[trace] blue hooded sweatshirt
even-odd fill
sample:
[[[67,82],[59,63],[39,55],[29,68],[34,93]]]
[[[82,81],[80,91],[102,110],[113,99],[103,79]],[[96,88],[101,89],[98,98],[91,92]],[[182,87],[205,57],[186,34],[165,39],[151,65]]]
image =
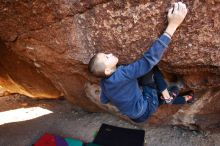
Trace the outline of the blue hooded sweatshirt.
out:
[[[119,109],[119,110],[122,114],[126,115],[131,118],[134,119],[138,118],[142,116],[146,110],[150,111],[150,110],[148,106],[147,100],[144,100],[141,89],[140,88],[138,84],[137,78],[138,78],[149,72],[160,60],[167,47],[171,40],[170,38],[165,35],[161,35],[153,44],[143,55],[141,58],[134,62],[128,65],[124,66],[119,66],[114,73],[110,76],[101,80],[101,103],[106,104],[110,102]]]

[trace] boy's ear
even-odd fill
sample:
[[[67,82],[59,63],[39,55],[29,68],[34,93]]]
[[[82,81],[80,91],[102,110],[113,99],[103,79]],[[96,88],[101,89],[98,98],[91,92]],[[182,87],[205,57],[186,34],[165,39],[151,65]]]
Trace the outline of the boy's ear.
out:
[[[107,76],[111,75],[112,71],[111,69],[107,68],[105,68],[105,75],[107,75]]]

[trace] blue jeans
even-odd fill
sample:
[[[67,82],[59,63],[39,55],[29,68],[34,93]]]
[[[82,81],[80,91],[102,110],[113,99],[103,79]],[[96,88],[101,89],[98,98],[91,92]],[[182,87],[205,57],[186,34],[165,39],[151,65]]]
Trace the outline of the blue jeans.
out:
[[[139,85],[143,87],[143,98],[148,101],[148,108],[142,116],[136,119],[132,119],[133,121],[138,123],[146,121],[152,113],[156,112],[156,111],[159,105],[159,101],[158,94],[167,88],[167,83],[166,83],[162,74],[157,66],[155,66],[150,72],[143,76],[138,79],[139,83]]]

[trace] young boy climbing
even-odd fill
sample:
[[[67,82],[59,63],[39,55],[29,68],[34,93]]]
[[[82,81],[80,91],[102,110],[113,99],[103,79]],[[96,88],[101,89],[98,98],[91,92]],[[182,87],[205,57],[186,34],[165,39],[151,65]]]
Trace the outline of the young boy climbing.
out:
[[[110,103],[117,107],[122,114],[127,116],[131,119],[136,122],[142,122],[146,121],[151,114],[155,112],[158,107],[159,103],[158,98],[158,92],[162,93],[162,99],[168,102],[173,101],[173,97],[177,96],[177,89],[173,89],[172,93],[169,93],[166,82],[165,82],[161,73],[156,66],[157,65],[171,40],[171,38],[178,27],[183,21],[187,13],[187,9],[185,3],[179,2],[174,4],[172,8],[169,9],[168,14],[168,26],[164,32],[153,44],[144,54],[140,59],[128,65],[116,67],[118,62],[118,58],[112,54],[98,53],[92,57],[89,63],[89,71],[94,75],[98,77],[102,77],[101,84],[101,88],[100,103],[105,104]],[[184,97],[184,100],[187,101],[189,97]]]

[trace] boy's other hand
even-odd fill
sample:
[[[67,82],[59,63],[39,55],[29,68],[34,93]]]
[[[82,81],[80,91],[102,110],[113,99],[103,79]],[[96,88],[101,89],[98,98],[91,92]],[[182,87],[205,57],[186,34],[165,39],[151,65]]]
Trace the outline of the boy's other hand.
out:
[[[168,14],[168,26],[165,32],[166,32],[171,36],[172,36],[174,32],[175,32],[178,27],[183,21],[186,16],[188,10],[187,9],[185,4],[181,2],[176,2],[178,3],[174,3],[173,7],[169,9]]]
[[[172,100],[173,99],[170,95],[168,89],[165,89],[165,90],[161,92],[162,96],[161,98],[167,100]]]

